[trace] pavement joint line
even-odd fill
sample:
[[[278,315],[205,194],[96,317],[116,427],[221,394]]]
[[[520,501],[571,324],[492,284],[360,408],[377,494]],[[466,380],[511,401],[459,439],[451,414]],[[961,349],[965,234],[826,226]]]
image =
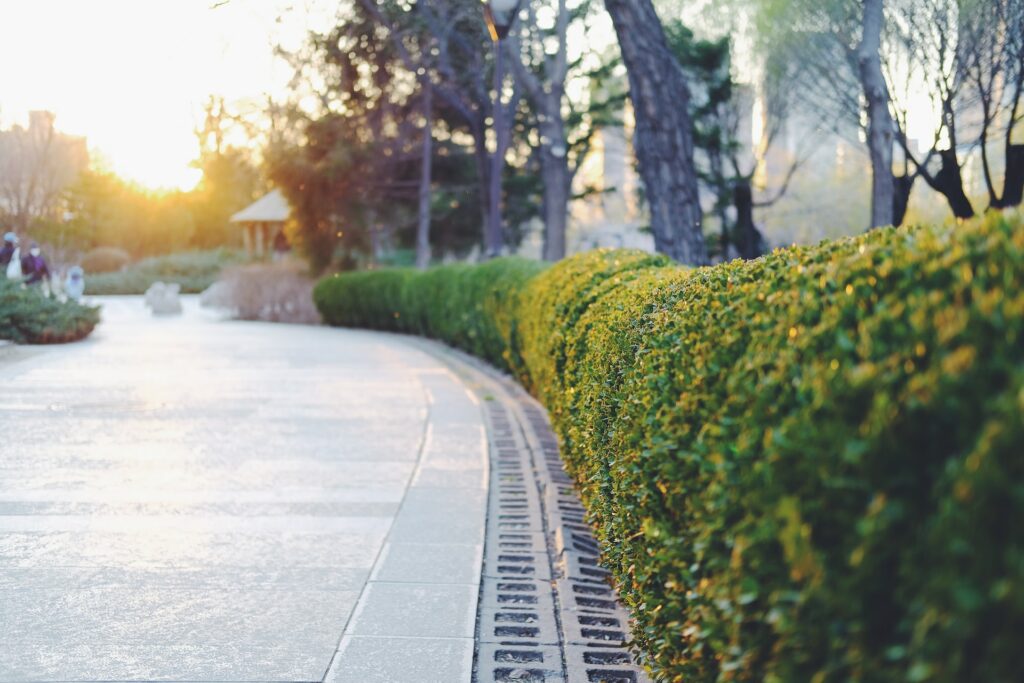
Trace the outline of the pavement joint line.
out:
[[[586,683],[603,680],[625,683],[650,683],[651,679],[629,649],[629,617],[608,580],[611,575],[599,565],[600,548],[585,520],[586,514],[559,455],[558,444],[543,408],[509,377],[471,356],[435,341],[406,337],[412,344],[443,361],[489,405],[483,411],[488,430],[491,467],[483,567],[480,586],[473,667],[473,683],[520,680],[549,683]],[[545,558],[549,572],[523,571],[531,566],[535,568]]]
[[[433,641],[438,640],[458,642],[474,640],[469,636],[437,636],[431,635],[427,636],[421,635],[392,635],[370,634],[346,634],[345,639],[350,639],[355,638],[371,640],[414,640]]]
[[[345,622],[331,658],[325,671],[318,683],[323,683],[331,674],[340,655],[340,649],[346,638],[351,635],[347,632],[364,608],[368,590],[373,582],[372,577],[379,571],[378,566],[387,547],[395,524],[405,505],[407,496],[431,441],[432,424],[431,419],[434,409],[434,400],[430,391],[420,378],[422,371],[416,373],[420,388],[425,397],[427,409],[424,418],[423,432],[417,453],[416,465],[408,477],[404,487],[402,499],[377,552],[367,580],[362,587],[354,607]]]

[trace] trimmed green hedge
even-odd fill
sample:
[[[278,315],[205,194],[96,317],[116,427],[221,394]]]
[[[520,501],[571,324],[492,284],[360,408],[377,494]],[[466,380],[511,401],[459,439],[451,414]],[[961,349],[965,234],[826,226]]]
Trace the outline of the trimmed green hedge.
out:
[[[328,322],[428,334],[470,350],[514,372],[548,407],[619,588],[636,617],[636,639],[661,677],[676,681],[882,681],[1024,681],[1024,660],[1019,653],[1024,617],[1024,225],[1019,217],[993,216],[958,226],[877,230],[857,238],[777,251],[760,259],[689,271],[637,252],[599,251],[572,258],[545,270],[510,258],[475,267],[342,275],[319,283],[315,299]]]
[[[544,268],[541,264],[517,258],[502,258],[477,266],[453,265],[442,266],[423,271],[408,269],[386,269],[339,274],[321,280],[314,289],[314,300],[326,324],[418,334],[444,340],[519,375],[525,374],[525,365],[520,355],[519,322],[517,315],[526,284]]]
[[[63,302],[43,296],[37,287],[26,288],[0,277],[0,339],[26,344],[64,343],[79,340],[90,334],[99,320],[99,309],[82,305],[71,301]]]

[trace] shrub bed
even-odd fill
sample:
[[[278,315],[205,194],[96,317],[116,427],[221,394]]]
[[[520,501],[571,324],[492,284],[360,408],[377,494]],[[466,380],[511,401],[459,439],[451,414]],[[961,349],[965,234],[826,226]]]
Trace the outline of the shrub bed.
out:
[[[619,588],[636,618],[635,637],[659,676],[673,681],[1024,681],[1024,660],[1018,653],[1024,618],[1024,225],[1018,217],[993,216],[958,226],[877,230],[857,238],[777,251],[760,259],[689,271],[637,252],[599,251],[569,259],[546,270],[509,258],[474,267],[358,273],[330,278],[319,283],[314,296],[326,322],[431,335],[479,355],[515,373],[548,407]]]
[[[0,277],[0,339],[26,344],[64,343],[79,340],[90,334],[99,320],[99,309],[81,305],[71,301],[63,302],[43,296],[36,288],[24,288],[18,283],[12,283]]]
[[[154,282],[176,283],[180,285],[182,293],[200,293],[215,282],[224,268],[244,262],[246,257],[239,251],[227,249],[217,249],[206,251],[183,252],[144,259],[117,272],[91,274],[87,271],[85,279],[87,295],[142,295]]]

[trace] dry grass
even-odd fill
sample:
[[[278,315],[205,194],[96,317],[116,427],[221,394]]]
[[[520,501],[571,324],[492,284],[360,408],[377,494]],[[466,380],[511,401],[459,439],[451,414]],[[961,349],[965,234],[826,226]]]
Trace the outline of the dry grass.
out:
[[[295,263],[257,264],[233,267],[225,270],[219,282],[204,293],[202,304],[232,310],[238,319],[305,324],[319,324],[320,316],[312,301],[313,281],[307,276],[303,265]]]

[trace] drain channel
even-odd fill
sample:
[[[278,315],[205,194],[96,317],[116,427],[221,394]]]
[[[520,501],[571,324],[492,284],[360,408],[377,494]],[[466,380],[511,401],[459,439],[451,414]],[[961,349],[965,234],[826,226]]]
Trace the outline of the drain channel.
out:
[[[433,342],[419,341],[424,349],[447,362],[481,400],[488,429],[491,467],[484,563],[477,622],[474,682],[481,683],[649,683],[650,679],[626,646],[629,635],[629,618],[599,561],[599,546],[586,523],[584,509],[563,466],[558,445],[545,411],[516,383],[473,358]]]

